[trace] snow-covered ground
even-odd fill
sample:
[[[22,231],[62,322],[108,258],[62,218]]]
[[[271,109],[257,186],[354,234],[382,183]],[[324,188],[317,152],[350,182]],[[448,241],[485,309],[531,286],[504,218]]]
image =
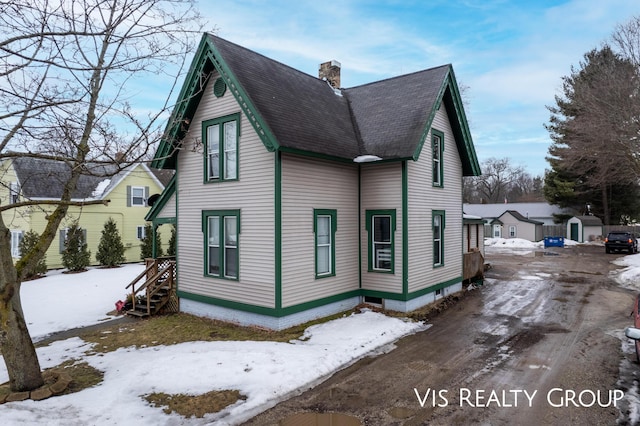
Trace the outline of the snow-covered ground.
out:
[[[97,386],[73,394],[51,398],[40,402],[26,401],[0,405],[1,424],[94,425],[122,425],[134,423],[140,425],[215,424],[239,424],[294,393],[311,387],[331,374],[365,356],[373,356],[393,349],[397,339],[426,328],[425,324],[405,321],[368,311],[307,328],[301,339],[289,343],[267,342],[195,342],[137,349],[133,347],[123,348],[111,353],[87,355],[92,345],[77,337],[55,342],[37,350],[42,369],[52,367],[70,359],[86,362],[104,372],[104,380]],[[106,313],[114,310],[116,301],[125,297],[124,287],[144,269],[141,265],[127,265],[117,269],[93,269],[81,274],[63,274],[59,271],[50,271],[45,278],[23,283],[21,293],[23,308],[32,338],[37,341],[52,333],[113,319]],[[152,408],[141,396],[154,392],[179,393],[195,395],[223,389],[238,389],[247,399],[227,408],[223,412],[200,419],[186,419],[176,414],[167,415],[159,408]],[[0,361],[0,383],[6,382],[8,377],[4,363]]]
[[[397,339],[425,328],[425,324],[406,321],[367,311],[308,328],[303,338],[289,343],[263,342],[195,342],[138,349],[130,347],[103,354],[87,355],[92,345],[76,337],[56,342],[37,350],[42,369],[52,367],[70,359],[86,362],[104,372],[104,380],[97,386],[73,394],[51,398],[40,402],[27,401],[0,405],[1,424],[94,425],[115,425],[135,423],[141,425],[239,424],[293,394],[312,386],[338,370],[362,357],[392,350]],[[45,278],[23,283],[21,292],[23,307],[31,335],[37,341],[54,332],[93,324],[112,319],[107,313],[115,308],[114,302],[125,297],[124,287],[144,269],[141,265],[128,265],[117,269],[95,269],[79,274],[63,274],[59,271],[50,271]],[[237,389],[248,398],[216,414],[200,419],[186,419],[176,414],[167,415],[159,408],[152,408],[141,396],[154,392],[197,394],[224,389]],[[613,275],[621,285],[640,290],[640,255],[619,257],[617,263],[626,267]],[[494,250],[523,254],[543,248],[543,244],[519,239],[491,239],[485,240],[487,254]],[[0,362],[0,383],[8,380],[4,363]],[[160,372],[153,365],[166,366]],[[565,240],[566,246],[576,243]]]

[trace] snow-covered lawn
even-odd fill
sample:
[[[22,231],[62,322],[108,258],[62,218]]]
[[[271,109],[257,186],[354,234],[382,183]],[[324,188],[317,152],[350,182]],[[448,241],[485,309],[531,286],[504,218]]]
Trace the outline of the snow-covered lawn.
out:
[[[266,342],[196,342],[137,349],[133,347],[122,348],[114,352],[86,355],[93,345],[76,337],[53,343],[37,350],[42,369],[52,367],[70,359],[85,362],[104,372],[104,379],[99,385],[77,393],[50,398],[39,402],[27,401],[0,405],[1,424],[92,425],[115,424],[162,425],[211,423],[222,424],[239,424],[296,392],[311,387],[331,374],[365,356],[379,354],[394,348],[393,341],[426,328],[425,324],[406,321],[367,311],[307,328],[301,339],[288,343]],[[52,333],[113,319],[106,314],[115,308],[115,302],[125,297],[124,287],[144,269],[141,265],[128,265],[117,269],[95,269],[79,274],[63,274],[58,271],[49,272],[45,278],[23,283],[21,293],[24,312],[32,338],[37,341]],[[167,415],[159,408],[151,407],[141,396],[154,392],[196,394],[235,388],[248,398],[216,414],[200,419],[186,419],[176,414]],[[0,363],[0,383],[6,382],[8,377],[4,363]]]
[[[73,394],[51,398],[40,402],[26,401],[0,405],[1,424],[94,425],[137,424],[141,425],[238,424],[297,392],[311,387],[336,371],[364,356],[377,354],[393,349],[395,340],[425,328],[424,324],[405,321],[367,311],[308,328],[302,339],[287,343],[265,342],[194,342],[137,349],[132,347],[122,348],[114,352],[87,355],[92,345],[76,337],[56,342],[37,350],[42,368],[50,368],[72,358],[86,363],[104,372],[104,379],[99,385]],[[141,265],[128,265],[117,269],[95,269],[79,274],[63,274],[59,271],[49,272],[45,278],[23,283],[21,295],[26,318],[32,338],[37,341],[52,333],[113,319],[106,314],[115,308],[115,302],[125,297],[124,287],[144,269]],[[200,419],[186,419],[176,414],[167,415],[159,408],[151,407],[141,396],[154,392],[196,394],[235,388],[248,398],[216,414]],[[626,268],[612,274],[621,285],[640,290],[640,254],[621,257],[615,262]],[[485,240],[486,252],[508,250],[520,254],[540,249],[544,245],[520,239],[491,239]],[[0,363],[0,383],[8,380],[4,363]],[[565,240],[567,246],[576,243]],[[158,371],[157,364],[165,367]]]

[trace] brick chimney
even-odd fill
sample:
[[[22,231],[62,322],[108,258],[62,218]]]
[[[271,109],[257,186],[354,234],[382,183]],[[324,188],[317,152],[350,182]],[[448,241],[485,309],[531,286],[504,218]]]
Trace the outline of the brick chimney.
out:
[[[335,89],[340,88],[340,72],[341,66],[340,62],[335,60],[331,60],[331,61],[320,64],[319,69],[319,78],[328,81],[331,86]]]

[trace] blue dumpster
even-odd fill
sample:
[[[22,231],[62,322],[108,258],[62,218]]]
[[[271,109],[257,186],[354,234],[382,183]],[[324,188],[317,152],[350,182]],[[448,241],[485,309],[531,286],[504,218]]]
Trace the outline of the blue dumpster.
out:
[[[552,247],[564,247],[564,237],[545,237],[544,240],[544,246],[545,248]]]

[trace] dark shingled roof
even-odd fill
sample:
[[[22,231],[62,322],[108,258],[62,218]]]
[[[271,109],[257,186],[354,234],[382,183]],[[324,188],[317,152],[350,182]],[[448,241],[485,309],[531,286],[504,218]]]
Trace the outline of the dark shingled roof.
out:
[[[210,34],[205,34],[180,94],[178,105],[167,128],[167,135],[158,149],[151,167],[174,168],[177,151],[172,147],[181,140],[201,98],[198,81],[215,68],[221,75],[268,149],[323,156],[333,159],[351,161],[358,156],[367,154],[376,155],[384,160],[417,159],[435,113],[441,102],[445,103],[462,161],[465,174],[477,176],[480,172],[451,65],[445,65],[356,87],[336,91],[325,81],[297,70],[238,45]]]
[[[46,159],[26,157],[14,157],[12,161],[20,186],[21,195],[29,198],[59,199],[62,195],[63,189],[71,174],[71,167],[65,162]],[[72,199],[82,199],[99,197],[111,190],[114,184],[120,181],[133,166],[124,169],[119,171],[117,165],[113,164],[88,163],[83,174],[79,178],[77,185],[72,194]],[[164,187],[170,181],[174,174],[174,170],[151,170]],[[99,184],[107,179],[111,181],[101,194],[93,194]]]
[[[20,184],[21,193],[28,198],[38,198],[57,199],[61,197],[65,183],[71,175],[71,168],[66,162],[26,157],[15,157],[12,162]],[[86,174],[81,175],[77,185],[72,194],[72,198],[81,199],[90,198],[98,183],[106,179],[103,175],[115,172],[115,167],[91,164]],[[88,173],[93,173],[100,176],[95,176]]]
[[[519,221],[524,222],[525,222],[537,225],[542,225],[545,223],[543,222],[530,219],[527,218],[517,211],[515,210],[506,210],[505,213],[509,213],[515,218]]]
[[[427,124],[427,120],[436,102],[441,88],[449,70],[449,65],[446,65],[349,89],[346,92],[364,145],[365,153],[385,158],[409,158],[413,156]]]
[[[337,96],[328,83],[250,50],[209,34],[211,40],[255,107],[260,113],[276,138],[280,147],[313,152],[344,158],[353,158],[359,155],[358,143],[351,120],[347,100],[342,96]]]

